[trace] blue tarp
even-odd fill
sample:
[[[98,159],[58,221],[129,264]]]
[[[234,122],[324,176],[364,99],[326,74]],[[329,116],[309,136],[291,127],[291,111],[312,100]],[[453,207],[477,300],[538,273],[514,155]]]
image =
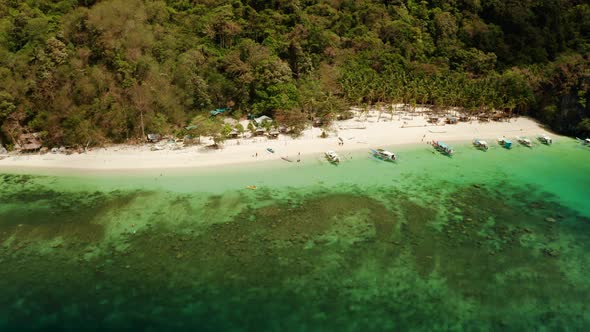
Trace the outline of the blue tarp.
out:
[[[217,116],[215,115],[221,114],[227,111],[230,108],[219,108],[217,109],[216,109],[212,111],[210,111],[210,114],[213,116]]]

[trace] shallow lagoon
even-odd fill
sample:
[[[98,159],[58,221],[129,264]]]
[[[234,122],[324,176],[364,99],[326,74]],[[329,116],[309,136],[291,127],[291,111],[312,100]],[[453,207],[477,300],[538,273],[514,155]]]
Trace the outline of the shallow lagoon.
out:
[[[196,329],[203,330],[497,330],[581,330],[590,327],[590,193],[590,151],[567,139],[552,146],[516,147],[510,151],[494,146],[486,153],[466,145],[456,146],[457,153],[452,159],[433,152],[427,145],[397,148],[401,160],[395,165],[368,158],[365,152],[341,154],[346,160],[334,167],[315,156],[304,156],[301,163],[276,162],[224,168],[85,175],[37,175],[9,173],[0,176],[0,329],[28,326],[51,329],[108,328],[130,328],[140,330]]]

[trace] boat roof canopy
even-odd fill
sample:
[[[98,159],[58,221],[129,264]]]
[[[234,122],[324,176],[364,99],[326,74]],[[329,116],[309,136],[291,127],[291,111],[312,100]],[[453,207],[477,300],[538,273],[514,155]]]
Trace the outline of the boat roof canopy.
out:
[[[450,148],[448,145],[442,142],[438,141],[437,144],[442,147],[445,148]]]
[[[377,149],[377,153],[378,152],[382,154],[390,156],[394,156],[395,154],[389,151],[382,149]]]

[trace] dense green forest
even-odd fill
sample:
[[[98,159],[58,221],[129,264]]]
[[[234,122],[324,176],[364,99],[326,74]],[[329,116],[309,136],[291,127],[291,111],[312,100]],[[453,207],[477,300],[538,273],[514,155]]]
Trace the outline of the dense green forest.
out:
[[[382,103],[430,104],[436,109],[454,106],[473,112],[505,110],[532,115],[562,134],[590,135],[590,5],[584,0],[451,0],[418,1],[410,0],[251,0],[0,0],[0,120],[3,144],[9,144],[23,132],[41,132],[47,145],[96,145],[138,138],[149,132],[176,133],[188,124],[210,122],[208,111],[220,107],[231,107],[233,116],[269,114],[288,126],[296,126],[313,117],[330,119],[350,105],[370,105]]]

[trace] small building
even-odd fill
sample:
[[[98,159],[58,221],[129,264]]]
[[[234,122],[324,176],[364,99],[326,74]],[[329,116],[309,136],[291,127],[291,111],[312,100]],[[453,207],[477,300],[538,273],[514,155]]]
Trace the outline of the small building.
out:
[[[324,123],[323,119],[319,118],[315,118],[317,119],[314,119],[313,123],[313,127],[321,127],[325,124]]]
[[[148,142],[155,143],[161,140],[161,135],[159,134],[150,133],[152,134],[148,134],[147,137]]]
[[[268,121],[272,121],[272,118],[269,117],[265,115],[258,117],[253,120],[257,126],[259,126],[263,124],[264,122]]]
[[[466,115],[463,115],[459,117],[459,121],[463,122],[467,122],[470,121],[470,116]]]
[[[237,138],[239,136],[239,132],[235,129],[233,129],[228,135],[229,138]]]
[[[432,116],[428,118],[428,123],[431,123],[436,124],[438,122],[439,118],[438,117],[434,117]]]
[[[492,120],[497,121],[503,121],[505,118],[506,117],[504,113],[500,112],[497,112],[492,115]]]
[[[446,123],[449,124],[456,124],[458,123],[458,119],[455,117],[451,116],[447,116],[445,120]]]
[[[268,135],[270,139],[278,139],[279,135],[280,134],[278,130],[274,130],[270,132],[269,131]]]
[[[262,128],[258,128],[259,129],[256,129],[254,134],[256,135],[254,136],[262,136],[264,135],[266,131]]]
[[[288,134],[291,130],[292,129],[286,126],[282,125],[279,128],[279,132],[284,134]]]

